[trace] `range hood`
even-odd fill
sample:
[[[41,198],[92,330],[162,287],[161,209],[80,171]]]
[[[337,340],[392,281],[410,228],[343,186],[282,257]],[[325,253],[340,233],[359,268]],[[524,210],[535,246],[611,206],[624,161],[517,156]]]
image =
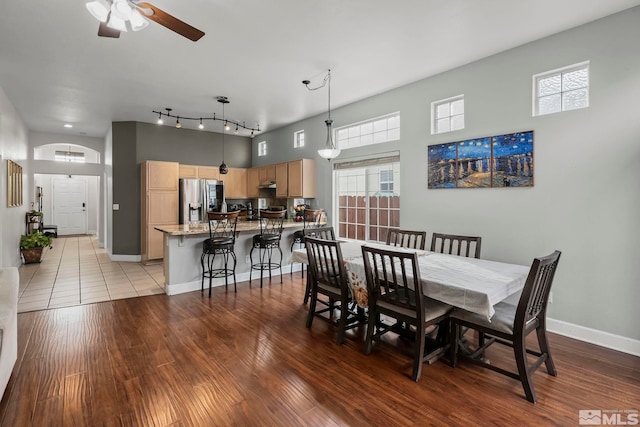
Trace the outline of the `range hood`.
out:
[[[263,183],[258,186],[259,189],[275,189],[276,187],[276,183],[274,182],[265,182],[267,183]]]

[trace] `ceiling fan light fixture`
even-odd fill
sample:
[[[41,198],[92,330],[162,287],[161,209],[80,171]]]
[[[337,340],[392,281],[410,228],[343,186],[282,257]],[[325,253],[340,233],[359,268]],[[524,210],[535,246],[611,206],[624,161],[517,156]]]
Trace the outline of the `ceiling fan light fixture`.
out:
[[[139,11],[135,10],[133,10],[129,21],[131,26],[131,30],[134,31],[139,31],[145,28],[149,25],[149,22],[141,15]]]
[[[86,8],[95,18],[101,22],[106,22],[107,20],[110,9],[110,6],[106,0],[93,0],[86,3]]]
[[[119,18],[112,13],[109,18],[107,24],[108,27],[122,32],[126,32],[128,31],[126,26],[125,21]]]
[[[132,9],[129,5],[126,0],[113,0],[112,4],[111,9],[112,16],[115,16],[120,19],[124,21],[131,19],[132,13]]]

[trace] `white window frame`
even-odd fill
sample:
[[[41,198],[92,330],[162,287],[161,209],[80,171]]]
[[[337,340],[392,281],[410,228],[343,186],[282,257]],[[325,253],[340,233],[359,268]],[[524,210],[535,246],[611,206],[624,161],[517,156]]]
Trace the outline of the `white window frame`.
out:
[[[301,130],[294,132],[294,148],[299,148],[304,147],[305,143],[305,134],[304,130]]]
[[[589,107],[590,89],[590,61],[586,61],[537,74],[532,76],[532,114],[534,117],[538,116],[558,113],[566,111],[570,111]],[[540,80],[555,76],[560,75],[561,77],[560,92],[558,92],[561,98],[561,107],[559,111],[540,114],[539,109],[539,101],[541,97],[539,95],[539,84]],[[565,74],[580,70],[585,68],[587,72],[587,83],[585,87],[577,88],[565,91],[562,90],[562,78]],[[582,89],[586,89],[586,105],[583,107],[565,109],[564,99],[563,94]],[[550,96],[553,94],[551,94],[543,96],[545,97]]]
[[[453,132],[465,129],[465,97],[463,93],[455,96],[435,101],[431,103],[431,135]],[[462,113],[456,114],[451,114],[451,104],[461,100],[463,103]],[[437,123],[438,119],[443,119],[448,117],[449,130],[438,131]],[[449,104],[449,114],[441,117],[436,117],[439,106],[445,105]],[[462,117],[462,127],[454,129],[453,130],[451,125],[454,118],[459,118]]]
[[[267,154],[267,141],[262,141],[258,143],[258,155],[259,157],[266,156]]]
[[[333,137],[337,147],[342,150],[376,144],[400,140],[400,112],[398,111],[374,118],[335,128]]]
[[[393,193],[394,186],[394,182],[393,171],[391,170],[383,170],[379,171],[380,176],[379,177],[379,192],[384,194],[385,193]],[[387,189],[385,190],[382,189],[383,184],[387,186]],[[383,180],[383,175],[386,175],[386,179]],[[391,172],[391,174],[388,173]]]

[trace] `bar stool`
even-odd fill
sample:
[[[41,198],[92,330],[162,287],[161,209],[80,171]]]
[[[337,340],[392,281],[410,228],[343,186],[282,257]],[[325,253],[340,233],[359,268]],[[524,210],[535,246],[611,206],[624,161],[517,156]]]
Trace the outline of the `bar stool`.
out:
[[[234,249],[236,234],[237,219],[240,211],[232,212],[208,212],[209,230],[210,237],[203,242],[203,251],[201,256],[202,274],[201,292],[204,292],[204,279],[209,278],[209,297],[211,297],[212,279],[225,277],[225,290],[228,286],[228,277],[233,275],[234,288],[234,292],[237,292],[235,270],[237,261]],[[223,259],[223,265],[219,268],[214,268],[214,262],[217,255],[222,255]],[[229,268],[229,258],[230,254],[233,259],[233,268]]]
[[[286,210],[278,211],[270,211],[262,210],[260,213],[260,234],[253,236],[252,243],[252,248],[250,252],[250,260],[251,264],[250,275],[250,284],[251,282],[251,274],[253,270],[260,270],[260,286],[262,289],[264,269],[269,271],[269,279],[271,282],[271,271],[280,268],[281,284],[282,282],[282,271],[281,266],[283,255],[280,246],[281,237]],[[278,263],[273,262],[272,256],[275,248],[280,252],[280,259]],[[259,249],[259,262],[253,263],[253,255],[254,249]]]
[[[322,211],[321,209],[311,210],[313,209],[305,209],[303,215],[303,230],[298,230],[293,233],[293,239],[291,244],[290,251],[292,252],[295,244],[297,243],[301,249],[304,245],[304,231],[309,227],[318,227]],[[301,277],[304,278],[304,264],[302,264],[301,273]],[[293,266],[293,262],[291,262],[291,268],[290,275],[292,275]]]

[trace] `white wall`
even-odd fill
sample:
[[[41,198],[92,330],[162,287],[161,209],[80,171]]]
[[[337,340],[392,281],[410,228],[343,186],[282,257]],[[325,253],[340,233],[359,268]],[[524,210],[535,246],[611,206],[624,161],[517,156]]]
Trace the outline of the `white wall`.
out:
[[[24,233],[25,225],[25,213],[29,208],[28,189],[33,187],[29,171],[29,166],[26,161],[28,155],[27,150],[28,144],[26,126],[8,98],[2,88],[0,88],[0,158],[1,162],[0,173],[0,260],[2,267],[19,266],[21,262],[18,250],[20,235]],[[19,207],[7,207],[7,160],[15,161],[23,167],[23,205]]]
[[[483,236],[482,258],[529,265],[534,257],[548,254],[557,248],[563,252],[553,291],[553,302],[549,307],[549,318],[631,341],[637,353],[640,342],[640,312],[637,307],[640,296],[640,238],[640,123],[637,105],[640,93],[640,6],[589,24],[546,38],[332,111],[335,128],[395,111],[401,111],[401,141],[363,149],[344,150],[339,159],[399,149],[401,153],[401,226],[405,228]],[[427,190],[427,145],[526,130],[534,130],[535,186],[530,188]],[[532,118],[532,75],[586,60],[590,60],[590,108]],[[325,141],[322,115],[256,137],[270,143],[270,159],[257,158],[254,148],[253,162],[277,163],[293,156],[318,158],[319,204],[330,211],[329,163],[313,154]],[[466,106],[465,130],[439,135],[430,134],[430,102],[464,93]],[[304,128],[307,145],[298,155],[288,147],[294,132]],[[340,79],[338,66],[333,77]]]

